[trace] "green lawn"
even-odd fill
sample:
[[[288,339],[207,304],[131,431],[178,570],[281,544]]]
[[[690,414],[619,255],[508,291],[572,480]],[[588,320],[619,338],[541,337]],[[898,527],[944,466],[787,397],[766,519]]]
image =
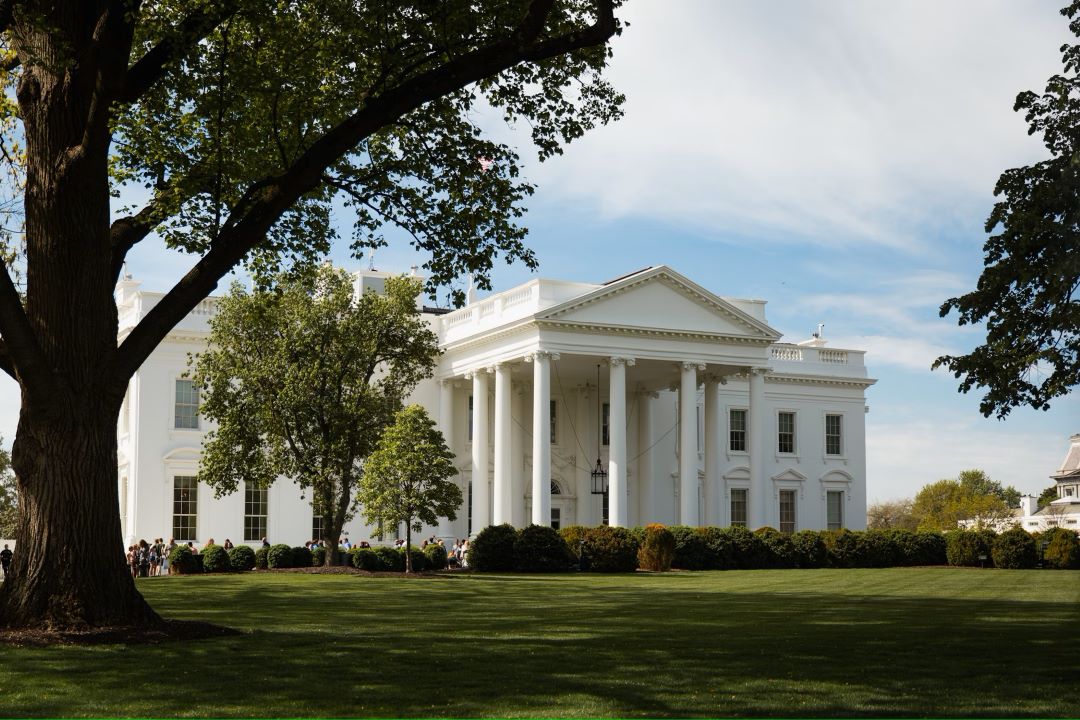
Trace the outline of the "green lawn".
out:
[[[0,648],[0,715],[190,716],[595,716],[786,715],[1076,716],[1080,709],[1080,572],[931,569],[760,571],[583,576],[465,575],[410,579],[266,573],[232,576],[150,578],[138,582],[153,606],[166,617],[205,620],[244,630],[244,635],[152,646]]]

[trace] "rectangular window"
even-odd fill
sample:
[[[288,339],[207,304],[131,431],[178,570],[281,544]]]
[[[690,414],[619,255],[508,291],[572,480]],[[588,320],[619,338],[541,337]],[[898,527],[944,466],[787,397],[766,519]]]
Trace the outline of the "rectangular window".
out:
[[[779,529],[781,533],[791,534],[795,532],[796,528],[796,515],[795,494],[795,490],[781,490],[779,493]]]
[[[602,403],[602,445],[607,447],[610,443],[609,421],[610,417],[610,403]]]
[[[473,483],[470,481],[468,485],[467,512],[467,537],[472,537],[473,515]]]
[[[559,530],[561,526],[561,508],[551,508],[551,527],[554,529]]]
[[[738,488],[730,490],[731,504],[731,526],[747,527],[748,494],[748,490],[744,488]]]
[[[747,452],[747,411],[744,409],[732,409],[729,413],[729,450],[733,452]]]
[[[267,535],[268,497],[268,488],[245,484],[244,535],[244,542],[259,541]]]
[[[827,491],[827,530],[840,530],[843,526],[843,497],[844,493],[841,491]]]
[[[557,416],[556,411],[557,405],[555,400],[551,400],[549,408],[550,436],[550,442],[553,446],[557,444]]]
[[[321,541],[325,539],[324,536],[323,515],[312,515],[312,539]]]
[[[198,484],[195,476],[174,476],[174,485],[172,535],[177,542],[182,543],[190,541],[197,541],[197,510]]]
[[[795,453],[795,412],[780,412],[778,415],[778,453]]]
[[[610,492],[605,492],[602,496],[602,525],[609,526],[609,498]]]
[[[199,429],[198,419],[199,393],[192,380],[176,379],[175,386],[174,427],[178,429]]]
[[[827,455],[842,455],[842,416],[838,414],[827,414],[825,417],[825,451]]]
[[[473,429],[474,407],[474,398],[470,394],[468,401],[468,442],[472,443],[473,437]]]

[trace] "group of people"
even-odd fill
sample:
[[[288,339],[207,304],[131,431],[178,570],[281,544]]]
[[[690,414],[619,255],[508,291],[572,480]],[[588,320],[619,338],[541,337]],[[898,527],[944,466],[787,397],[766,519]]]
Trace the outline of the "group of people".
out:
[[[458,539],[454,544],[447,552],[447,566],[451,568],[456,567],[464,568],[467,567],[467,554],[470,541]],[[433,536],[422,543],[421,549],[425,549],[430,545],[446,546],[442,539]],[[404,546],[404,540],[398,540],[395,546],[400,548]]]
[[[170,539],[169,543],[165,545],[163,538],[156,538],[152,544],[143,539],[136,544],[128,547],[126,558],[133,578],[162,575],[168,573],[169,555],[176,546],[175,540]]]

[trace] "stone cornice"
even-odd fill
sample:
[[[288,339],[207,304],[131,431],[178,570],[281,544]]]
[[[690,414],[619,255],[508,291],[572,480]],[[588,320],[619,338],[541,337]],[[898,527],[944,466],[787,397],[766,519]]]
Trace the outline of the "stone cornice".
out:
[[[852,387],[865,388],[876,384],[877,379],[831,376],[778,374],[773,372],[765,375],[765,382],[770,384],[821,385],[841,387]]]
[[[600,335],[605,334],[642,337],[688,340],[718,344],[733,344],[757,347],[766,347],[772,345],[773,341],[766,337],[757,337],[656,328],[615,325],[601,325],[579,321],[557,320],[546,318],[536,318],[536,326],[540,328]]]

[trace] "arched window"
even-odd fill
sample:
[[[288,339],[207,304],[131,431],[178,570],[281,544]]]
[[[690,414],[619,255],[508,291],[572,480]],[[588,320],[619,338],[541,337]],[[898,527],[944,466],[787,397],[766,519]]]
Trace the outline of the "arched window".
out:
[[[561,495],[562,493],[561,488],[557,482],[553,478],[550,483],[550,493],[553,495]]]

